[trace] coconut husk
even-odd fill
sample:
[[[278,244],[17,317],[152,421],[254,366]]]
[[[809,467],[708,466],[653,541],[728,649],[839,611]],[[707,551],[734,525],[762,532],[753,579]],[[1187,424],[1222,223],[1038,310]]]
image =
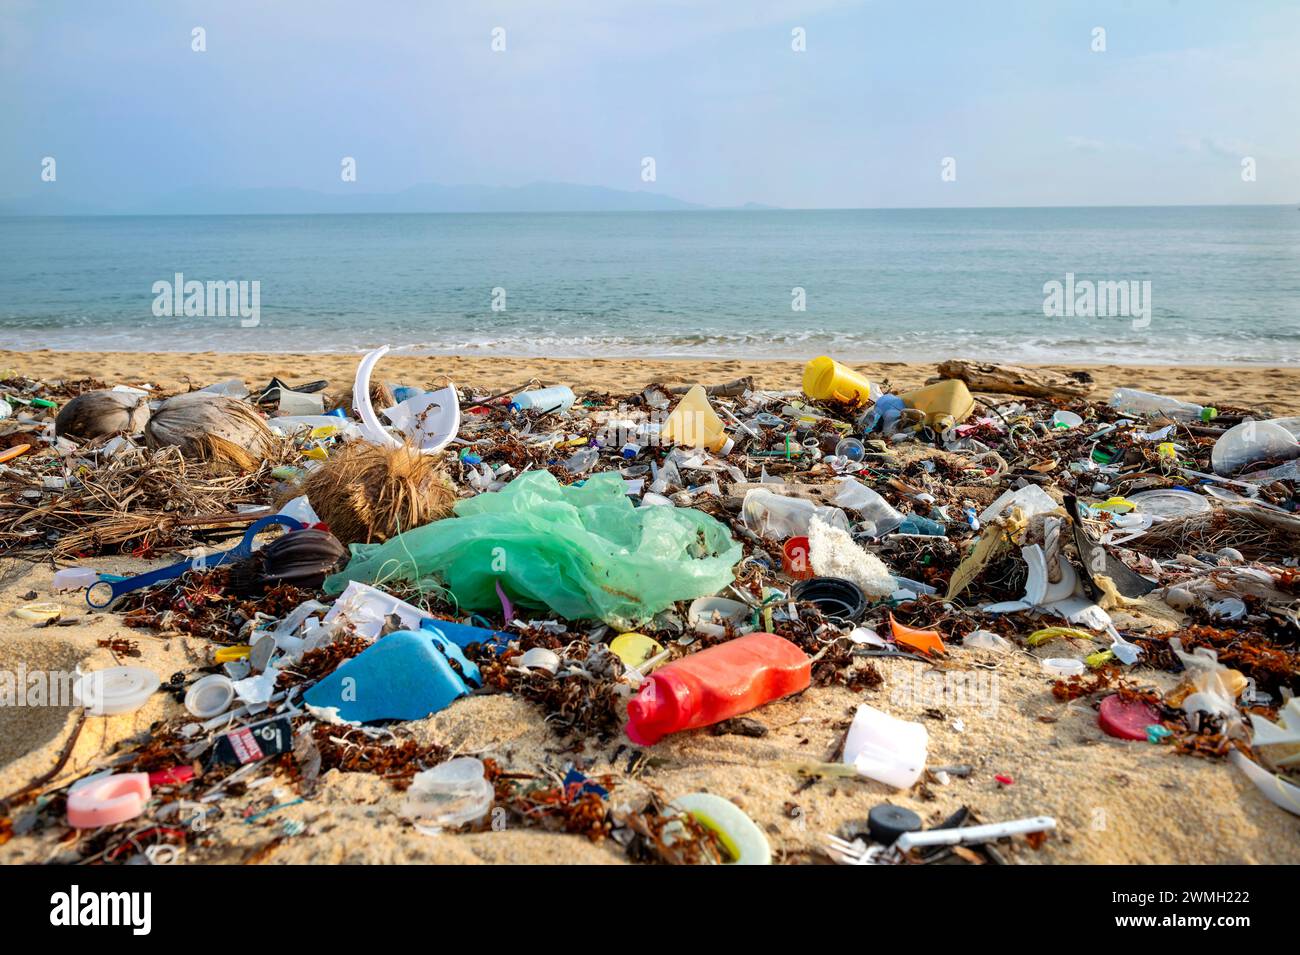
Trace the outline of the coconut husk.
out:
[[[276,452],[279,441],[255,410],[245,402],[231,398],[197,393],[188,393],[169,398],[158,407],[145,427],[145,440],[150,448],[177,446],[187,459],[205,462],[222,471],[245,472],[253,470]]]
[[[315,590],[321,587],[326,577],[337,570],[347,560],[347,549],[329,532],[312,527],[284,534],[267,544],[248,557],[231,565],[229,572],[231,587],[238,593],[251,594],[286,583],[301,588]]]
[[[56,417],[55,432],[57,436],[90,440],[122,432],[129,434],[139,433],[151,418],[146,396],[108,390],[95,390],[78,395],[65,404]]]
[[[438,460],[409,445],[382,447],[365,442],[354,442],[343,447],[310,472],[304,487],[312,507],[335,536],[345,544],[383,542],[399,533],[448,516],[456,500],[455,492]]]

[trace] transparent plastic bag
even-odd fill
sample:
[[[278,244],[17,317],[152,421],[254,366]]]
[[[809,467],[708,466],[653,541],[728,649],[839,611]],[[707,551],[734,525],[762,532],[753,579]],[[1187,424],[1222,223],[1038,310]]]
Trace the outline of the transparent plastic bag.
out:
[[[663,507],[636,508],[626,494],[622,477],[616,471],[594,475],[581,486],[563,486],[547,471],[524,474],[503,489],[458,502],[455,516],[407,531],[380,545],[352,545],[352,559],[344,571],[326,580],[326,592],[339,593],[352,580],[373,583],[435,579],[450,589],[463,610],[499,609],[498,580],[512,602],[521,607],[547,608],[569,619],[597,619],[628,631],[677,601],[714,594],[733,580],[732,569],[743,553],[727,527],[698,510]]]

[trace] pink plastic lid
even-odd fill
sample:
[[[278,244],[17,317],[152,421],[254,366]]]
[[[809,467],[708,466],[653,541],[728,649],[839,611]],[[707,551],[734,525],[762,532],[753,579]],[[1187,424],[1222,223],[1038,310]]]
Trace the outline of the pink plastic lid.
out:
[[[1138,701],[1126,702],[1120,699],[1118,695],[1111,695],[1102,700],[1098,715],[1098,722],[1103,731],[1112,737],[1143,742],[1147,739],[1146,726],[1159,723],[1159,713],[1146,703]]]

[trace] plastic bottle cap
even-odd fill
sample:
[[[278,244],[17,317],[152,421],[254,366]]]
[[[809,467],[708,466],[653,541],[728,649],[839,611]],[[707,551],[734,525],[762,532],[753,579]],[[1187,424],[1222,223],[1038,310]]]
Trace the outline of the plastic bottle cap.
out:
[[[1066,677],[1083,675],[1086,671],[1086,664],[1081,660],[1069,658],[1048,658],[1041,660],[1042,669],[1048,674]]]
[[[885,845],[891,845],[904,833],[922,829],[922,820],[918,814],[908,809],[888,803],[882,803],[872,808],[868,815],[868,829],[873,839]]]
[[[210,718],[225,712],[233,701],[235,692],[232,681],[227,677],[220,674],[213,674],[196,681],[188,690],[185,697],[185,707],[193,716],[201,718]]]
[[[140,708],[158,688],[161,682],[157,674],[144,667],[113,667],[86,673],[76,680],[73,686],[74,700],[77,705],[84,706],[92,715],[109,716],[132,712]]]

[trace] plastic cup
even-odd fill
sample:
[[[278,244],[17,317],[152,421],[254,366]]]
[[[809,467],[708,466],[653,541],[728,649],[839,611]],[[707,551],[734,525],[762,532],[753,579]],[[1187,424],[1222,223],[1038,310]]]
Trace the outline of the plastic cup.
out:
[[[854,462],[861,462],[865,456],[865,446],[861,441],[855,438],[843,438],[835,447],[835,455]]]
[[[809,557],[809,539],[805,536],[796,536],[788,539],[782,546],[782,565],[784,573],[792,579],[800,580],[809,579],[814,576]]]

